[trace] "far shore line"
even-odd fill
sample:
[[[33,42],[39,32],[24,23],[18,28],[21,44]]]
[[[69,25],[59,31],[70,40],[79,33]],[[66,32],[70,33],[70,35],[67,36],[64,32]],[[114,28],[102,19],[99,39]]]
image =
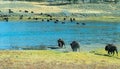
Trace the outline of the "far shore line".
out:
[[[20,19],[19,20],[19,16],[10,16],[12,17],[7,17],[9,18],[8,22],[11,21],[42,21],[42,19],[45,21],[49,20],[50,21],[51,21],[55,22],[53,21],[58,20],[61,22],[69,22],[70,20],[70,18],[75,18],[75,22],[118,22],[119,24],[120,20],[120,17],[115,17],[117,16],[113,17],[115,16],[105,16],[95,17],[91,16],[85,17],[77,17],[71,16],[66,18],[66,20],[62,20],[65,18],[64,16],[56,17],[57,16],[53,17],[55,16],[51,17],[55,20],[51,20],[50,19],[49,17],[45,17],[37,16],[38,17],[34,16],[32,16],[29,20],[29,16],[25,16],[24,18]],[[7,21],[2,18],[0,18],[0,21]],[[36,18],[38,19],[35,19]]]

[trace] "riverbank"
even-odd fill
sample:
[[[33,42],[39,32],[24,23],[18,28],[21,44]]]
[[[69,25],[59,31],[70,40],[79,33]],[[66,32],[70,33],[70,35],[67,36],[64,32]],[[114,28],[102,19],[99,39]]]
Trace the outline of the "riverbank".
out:
[[[58,20],[62,22],[65,20],[68,21],[70,21],[70,18],[76,18],[74,19],[78,22],[83,21],[96,21],[113,22],[120,22],[120,16],[119,18],[120,14],[119,9],[120,9],[120,5],[118,4],[69,4],[61,5],[57,6],[59,5],[50,4],[46,2],[34,2],[18,1],[3,1],[3,3],[0,3],[1,6],[0,7],[1,11],[0,9],[0,16],[1,14],[0,20],[4,20],[4,18],[9,17],[7,18],[11,21],[16,21],[20,20],[25,21],[30,21],[37,20],[42,21],[42,19],[47,20],[49,19],[49,21],[52,15],[52,21]]]
[[[59,22],[63,22],[67,21],[66,22],[70,21],[70,18],[75,18],[76,20],[76,22],[88,22],[86,21],[91,22],[91,21],[94,22],[92,21],[99,22],[120,22],[120,17],[107,16],[95,17],[91,17],[91,16],[83,18],[73,17],[71,16],[65,19],[67,20],[64,20],[65,17],[60,16],[62,17],[53,17],[54,20],[50,20],[50,18],[48,17],[47,17],[43,16],[45,17],[39,16],[36,17],[35,14],[34,17],[26,16],[25,15],[23,19],[19,19],[19,16],[13,16],[9,17],[9,20],[8,21],[42,21],[42,20],[45,21],[49,20],[49,21],[53,21],[53,22],[57,20],[61,21]],[[0,18],[0,21],[5,21],[7,20],[5,20],[2,18]],[[36,18],[38,19],[36,20],[35,18]],[[30,18],[30,19],[29,20],[29,18]]]
[[[0,69],[120,69],[120,56],[108,56],[104,50],[91,51],[91,53],[87,52],[74,52],[64,53],[55,51],[43,50],[20,50],[22,51],[15,50],[11,50],[13,51],[7,50],[9,51],[5,50],[6,51],[2,50],[4,51],[0,51]]]

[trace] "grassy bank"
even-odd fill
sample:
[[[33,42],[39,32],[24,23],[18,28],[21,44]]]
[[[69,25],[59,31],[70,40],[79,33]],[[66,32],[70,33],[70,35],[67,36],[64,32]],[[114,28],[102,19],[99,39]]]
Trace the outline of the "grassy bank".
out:
[[[13,51],[0,51],[0,69],[120,69],[120,56],[110,56],[106,55],[106,52],[104,50],[92,51],[90,53],[86,52],[73,52],[65,53],[53,51],[45,50],[27,50],[15,51],[11,50]]]
[[[40,13],[46,14],[50,14],[54,19],[60,19],[58,20],[62,21],[64,20],[62,19],[67,17],[67,21],[71,19],[69,18],[75,18],[77,22],[84,21],[97,21],[114,22],[120,22],[120,5],[118,4],[81,4],[83,3],[77,4],[72,4],[58,5],[60,6],[52,4],[51,4],[44,2],[27,2],[23,1],[25,2],[20,1],[19,3],[19,1],[15,2],[14,1],[12,2],[6,2],[0,3],[1,6],[0,7],[1,11],[0,9],[0,15],[10,15],[9,18],[10,21],[18,21],[20,17],[20,15],[23,15],[24,16],[23,19],[20,20],[25,21],[31,21],[29,20],[33,21],[35,17],[39,19],[37,20],[46,19],[50,18],[44,15],[40,15]],[[8,13],[8,9],[10,9],[14,12],[12,13]],[[1,16],[0,18],[1,22],[3,19]],[[25,11],[26,10],[29,12],[25,13]],[[31,13],[32,10],[35,13]],[[31,17],[31,19],[27,19],[30,17]]]

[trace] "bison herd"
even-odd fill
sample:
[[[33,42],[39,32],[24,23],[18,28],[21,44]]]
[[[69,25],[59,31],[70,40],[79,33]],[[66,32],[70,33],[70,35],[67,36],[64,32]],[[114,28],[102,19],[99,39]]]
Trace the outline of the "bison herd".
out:
[[[64,24],[68,21],[72,23],[74,23],[78,25],[78,24],[85,25],[87,24],[83,23],[76,22],[76,19],[65,15],[62,16],[62,20],[61,18],[58,17],[60,16],[55,17],[57,16],[52,14],[46,13],[41,13],[43,12],[39,13],[35,13],[34,11],[22,10],[20,10],[16,13],[20,13],[17,15],[13,15],[17,12],[14,12],[12,9],[8,9],[8,14],[0,14],[0,19],[2,19],[2,20],[7,22],[11,19],[18,16],[17,20],[18,19],[21,20],[25,19],[30,20],[41,20],[42,22],[45,21],[50,22],[51,21],[55,23],[55,24],[59,23]],[[0,12],[2,12],[1,9]],[[32,16],[31,17],[31,15],[32,15]],[[43,16],[43,17],[42,18],[42,16]]]
[[[116,51],[117,56],[118,55],[118,51],[116,46],[113,44],[107,44],[105,47],[105,49],[108,53],[110,55],[114,55]],[[75,52],[80,51],[80,46],[79,42],[75,41],[72,41],[70,44],[72,51]],[[59,39],[58,41],[58,45],[60,48],[64,48],[62,47],[65,46],[65,42],[61,39]]]
[[[116,51],[117,56],[118,55],[118,51],[116,46],[112,44],[108,44],[105,46],[105,50],[108,52],[109,56],[110,54],[114,55]],[[79,42],[75,41],[72,41],[70,44],[72,51],[76,52],[77,51],[79,50],[80,52],[80,46]],[[57,43],[58,41],[58,45],[60,48],[64,48],[62,47],[65,46],[65,43],[62,39],[58,39]],[[51,18],[46,20],[48,21],[46,22],[49,22],[51,20],[55,20],[51,17],[53,16],[49,14],[45,14],[42,13],[38,15],[43,15]],[[5,15],[0,15],[0,17],[4,18],[2,19],[8,22],[9,18],[7,18],[11,16]],[[20,20],[23,19],[24,15],[19,15],[19,18]],[[70,18],[70,22],[72,22],[76,20],[75,18]],[[56,18],[54,23],[58,23],[60,21],[57,19]],[[11,9],[7,10],[10,12],[8,13],[14,13]],[[27,13],[30,12],[26,10],[23,12]],[[62,19],[65,21],[66,19],[66,17]],[[32,19],[38,20],[38,18],[34,18]],[[19,10],[19,12],[22,12],[22,10]],[[31,17],[28,17],[28,19],[31,19]],[[85,25],[85,23],[82,23],[82,25]],[[75,24],[80,24],[78,22]],[[32,10],[31,13],[34,13]],[[62,22],[63,25],[65,22]],[[44,19],[41,20],[44,21]],[[1,12],[1,11],[0,10],[0,12]]]

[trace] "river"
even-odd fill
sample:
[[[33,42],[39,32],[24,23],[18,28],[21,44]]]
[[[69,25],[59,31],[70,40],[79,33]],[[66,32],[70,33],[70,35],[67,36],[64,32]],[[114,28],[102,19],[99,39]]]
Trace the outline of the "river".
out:
[[[8,22],[0,21],[0,49],[11,49],[11,47],[20,46],[18,47],[31,46],[37,46],[41,45],[50,46],[57,46],[57,40],[60,38],[64,40],[66,44],[67,45],[68,45],[74,40],[78,41],[79,43],[83,45],[98,44],[115,43],[119,43],[120,41],[120,23],[112,22],[106,23],[108,22],[92,22],[88,21],[83,23],[83,22],[78,23],[80,24],[76,24],[74,21],[73,23],[69,22],[65,22],[65,24],[60,23],[62,22],[57,23],[51,22],[29,21],[10,21]]]

